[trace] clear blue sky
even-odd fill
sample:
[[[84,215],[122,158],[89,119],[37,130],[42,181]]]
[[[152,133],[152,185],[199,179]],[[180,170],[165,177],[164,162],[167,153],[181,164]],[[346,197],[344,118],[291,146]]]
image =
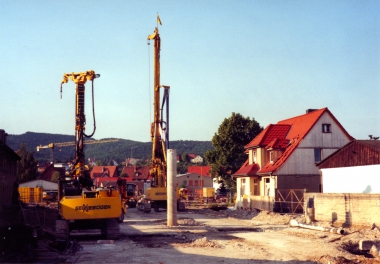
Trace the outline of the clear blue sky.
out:
[[[232,112],[255,118],[264,127],[280,120],[303,114],[309,108],[328,108],[352,136],[358,139],[368,139],[368,134],[380,137],[380,1],[321,0],[301,1],[226,1],[222,0],[196,1],[50,1],[2,0],[0,4],[0,76],[1,112],[0,127],[10,134],[21,134],[27,131],[74,135],[74,82],[63,84],[63,98],[60,99],[59,87],[64,73],[92,70],[102,75],[95,82],[95,110],[97,130],[94,139],[113,137],[146,142],[150,141],[150,124],[152,120],[153,76],[153,45],[147,46],[147,36],[153,33],[158,11],[163,25],[159,27],[161,39],[161,84],[170,85],[170,140],[211,140],[224,118],[230,117]],[[92,133],[91,83],[86,84],[86,100],[87,134]]]

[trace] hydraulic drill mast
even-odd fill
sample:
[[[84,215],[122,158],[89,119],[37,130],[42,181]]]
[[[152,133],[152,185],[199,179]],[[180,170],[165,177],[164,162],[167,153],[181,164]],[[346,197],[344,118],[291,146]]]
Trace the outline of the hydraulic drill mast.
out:
[[[151,126],[152,154],[152,161],[149,172],[152,179],[151,188],[146,189],[145,196],[138,203],[138,208],[146,212],[150,212],[152,206],[156,212],[161,208],[167,208],[167,163],[166,150],[168,149],[169,135],[169,126],[168,122],[169,118],[169,86],[161,85],[160,82],[160,59],[161,39],[158,31],[158,27],[156,27],[153,33],[148,36],[148,40],[154,40],[154,87],[153,85],[154,93],[154,120]],[[179,192],[177,191],[178,208],[183,209],[185,208],[180,202]],[[160,88],[164,88],[163,98],[161,103]],[[164,122],[163,118],[163,113],[164,105],[166,110],[166,118]]]
[[[162,134],[163,132],[163,121],[161,116],[160,105],[160,88],[164,87],[166,91],[169,87],[160,85],[160,47],[161,43],[160,38],[158,31],[156,27],[154,33],[148,36],[148,40],[154,40],[154,120],[151,126],[152,154],[152,163],[150,171],[153,181],[152,186],[161,187],[166,187],[166,170],[167,166],[166,153],[166,148],[164,139]]]
[[[84,111],[85,96],[85,83],[101,76],[93,71],[87,71],[85,72],[64,74],[61,84],[61,95],[62,93],[62,84],[66,83],[70,80],[76,83],[75,104],[75,161],[69,176],[64,176],[59,178],[58,191],[58,196],[59,200],[58,207],[59,214],[61,219],[56,220],[56,237],[67,239],[71,230],[100,229],[103,235],[108,239],[117,239],[120,235],[120,229],[118,223],[123,221],[125,212],[124,202],[122,202],[120,194],[117,190],[111,188],[105,189],[95,189],[89,174],[89,167],[85,165],[84,146],[84,137],[91,137],[95,132],[95,116],[94,119],[94,132],[90,135],[86,135],[84,131],[86,122]]]
[[[93,82],[94,79],[100,77],[100,75],[91,70],[91,71],[82,72],[76,73],[65,73],[62,80],[61,85],[61,98],[62,96],[62,84],[66,83],[70,80],[76,84],[76,94],[75,105],[75,160],[73,168],[71,174],[76,180],[81,180],[83,173],[86,169],[85,165],[84,144],[85,128],[86,120],[84,112],[85,102],[85,84],[88,80]],[[85,135],[90,138],[93,134],[90,136]]]

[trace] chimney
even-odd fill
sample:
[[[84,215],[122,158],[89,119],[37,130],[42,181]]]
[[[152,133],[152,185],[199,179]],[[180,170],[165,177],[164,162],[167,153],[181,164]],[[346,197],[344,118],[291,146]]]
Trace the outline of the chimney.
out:
[[[1,143],[6,144],[6,139],[8,135],[5,131],[6,130],[0,129],[0,142],[3,142]]]
[[[319,109],[307,109],[306,112],[306,114],[313,112]]]

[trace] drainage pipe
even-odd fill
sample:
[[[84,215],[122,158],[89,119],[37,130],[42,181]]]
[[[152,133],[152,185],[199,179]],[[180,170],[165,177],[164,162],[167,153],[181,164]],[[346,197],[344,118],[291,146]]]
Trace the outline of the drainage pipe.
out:
[[[318,226],[314,226],[305,224],[298,223],[298,221],[294,219],[293,219],[288,223],[293,227],[301,227],[303,228],[315,230],[327,232],[339,234],[343,235],[344,234],[344,230],[341,228],[330,228]]]

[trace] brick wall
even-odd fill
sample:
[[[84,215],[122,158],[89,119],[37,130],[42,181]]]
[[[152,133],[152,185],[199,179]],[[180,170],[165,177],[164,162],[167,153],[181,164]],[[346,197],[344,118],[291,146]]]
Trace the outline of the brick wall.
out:
[[[328,221],[337,226],[349,227],[352,226],[372,226],[373,222],[380,227],[380,194],[343,194],[321,193],[305,193],[304,196],[305,208],[310,208],[314,206],[315,210],[315,220],[320,221]]]

